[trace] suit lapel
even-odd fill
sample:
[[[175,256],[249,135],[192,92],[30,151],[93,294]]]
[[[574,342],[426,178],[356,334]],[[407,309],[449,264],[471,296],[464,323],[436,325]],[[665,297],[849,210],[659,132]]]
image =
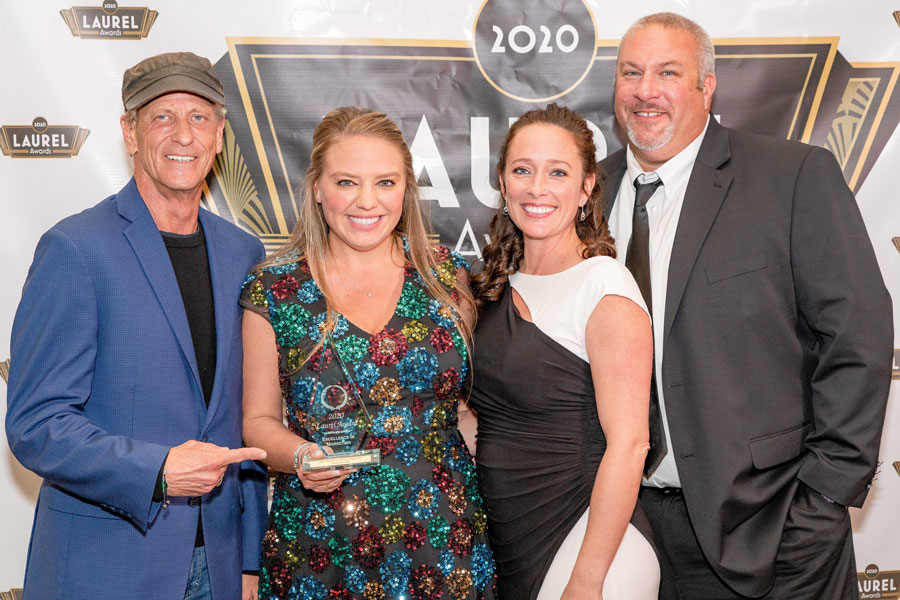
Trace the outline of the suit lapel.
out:
[[[669,266],[666,299],[663,348],[665,353],[666,344],[689,277],[704,241],[717,215],[732,180],[730,172],[718,169],[731,157],[727,131],[711,119],[692,171],[688,184],[674,240]]]
[[[119,213],[131,222],[124,230],[124,235],[132,247],[174,333],[184,356],[189,364],[198,390],[202,390],[189,326],[180,291],[169,256],[159,231],[140,195],[133,178],[129,183],[117,196]]]
[[[216,224],[208,212],[201,208],[199,218],[205,234],[208,254],[215,319],[216,343],[216,363],[214,383],[204,429],[212,421],[221,403],[222,392],[221,388],[229,360],[235,315],[238,305],[234,295],[236,290],[230,289],[228,274],[230,265],[234,264],[231,250],[220,240],[221,236],[216,234]]]

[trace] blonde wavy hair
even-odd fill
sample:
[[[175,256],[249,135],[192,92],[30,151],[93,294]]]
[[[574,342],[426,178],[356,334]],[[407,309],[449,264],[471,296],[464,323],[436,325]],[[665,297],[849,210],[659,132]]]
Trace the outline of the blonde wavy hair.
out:
[[[329,246],[329,228],[321,206],[314,198],[314,186],[322,176],[327,153],[336,144],[354,136],[363,136],[383,140],[392,144],[400,151],[404,165],[405,188],[400,219],[393,233],[395,243],[399,245],[401,236],[407,238],[409,261],[421,278],[428,293],[437,300],[454,308],[458,316],[463,306],[474,307],[474,302],[467,284],[456,280],[455,291],[459,293],[456,301],[437,277],[435,253],[426,233],[430,230],[430,221],[424,212],[412,164],[412,156],[398,126],[384,114],[364,107],[341,107],[330,111],[319,123],[314,131],[310,163],[303,180],[300,216],[288,242],[260,264],[260,268],[293,262],[305,258],[325,300],[328,312],[324,326],[325,331],[333,331],[338,319],[325,270],[325,262]],[[473,324],[457,317],[457,326],[468,348]]]

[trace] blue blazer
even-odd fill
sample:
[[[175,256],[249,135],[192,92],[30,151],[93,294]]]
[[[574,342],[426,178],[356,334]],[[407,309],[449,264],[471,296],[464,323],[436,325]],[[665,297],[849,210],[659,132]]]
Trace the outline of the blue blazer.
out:
[[[199,511],[184,498],[176,498],[165,510],[152,500],[157,475],[170,448],[193,439],[233,448],[242,446],[242,366],[240,288],[247,273],[265,254],[259,240],[203,209],[198,216],[207,240],[215,313],[217,361],[214,386],[208,409],[204,401],[189,327],[180,292],[163,239],[132,179],[119,193],[57,224],[40,238],[13,325],[6,433],[13,453],[23,465],[44,478],[37,503],[25,577],[26,599],[182,598],[188,578]],[[240,596],[242,569],[257,569],[266,516],[265,474],[255,463],[231,464],[221,485],[202,498],[202,518],[213,598],[231,600]]]

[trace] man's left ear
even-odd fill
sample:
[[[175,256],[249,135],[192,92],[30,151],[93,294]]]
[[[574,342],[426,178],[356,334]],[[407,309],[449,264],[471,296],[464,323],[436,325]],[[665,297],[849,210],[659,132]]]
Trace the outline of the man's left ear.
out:
[[[137,150],[137,143],[135,139],[135,123],[122,115],[120,118],[120,124],[123,136],[123,140],[127,151],[130,156],[133,156]]]
[[[712,98],[716,85],[716,75],[710,72],[706,77],[703,84],[704,106],[708,111],[711,107]]]
[[[217,154],[221,152],[223,148],[224,136],[224,128],[226,119],[223,117],[217,127],[216,144],[216,152]]]

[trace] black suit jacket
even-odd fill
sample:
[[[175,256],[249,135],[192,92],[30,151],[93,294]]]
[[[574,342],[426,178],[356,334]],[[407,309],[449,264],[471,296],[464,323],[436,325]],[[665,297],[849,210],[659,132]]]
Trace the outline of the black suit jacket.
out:
[[[846,506],[861,506],[875,471],[890,381],[893,337],[891,303],[855,200],[833,156],[822,148],[726,129],[711,119],[687,186],[669,265],[664,322],[654,325],[663,329],[663,364],[657,382],[663,388],[672,445],[690,518],[704,552],[718,573],[743,595],[764,594],[774,583],[774,563],[787,513],[799,481]],[[610,212],[626,168],[624,148],[601,161],[606,216]]]

